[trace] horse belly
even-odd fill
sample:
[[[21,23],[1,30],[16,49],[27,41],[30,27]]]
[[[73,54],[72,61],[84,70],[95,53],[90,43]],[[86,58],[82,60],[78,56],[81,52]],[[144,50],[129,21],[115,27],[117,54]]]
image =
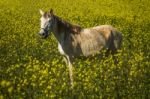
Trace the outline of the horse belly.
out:
[[[97,53],[104,47],[104,45],[98,42],[93,42],[95,43],[88,41],[87,42],[81,45],[81,48],[84,56],[86,56]]]
[[[87,35],[82,35],[84,36],[84,40],[83,38],[82,41],[80,45],[81,45],[82,52],[84,56],[88,56],[92,54],[98,53],[99,51],[103,49],[106,44],[105,38],[99,33],[95,32],[90,33],[92,34],[85,36]]]

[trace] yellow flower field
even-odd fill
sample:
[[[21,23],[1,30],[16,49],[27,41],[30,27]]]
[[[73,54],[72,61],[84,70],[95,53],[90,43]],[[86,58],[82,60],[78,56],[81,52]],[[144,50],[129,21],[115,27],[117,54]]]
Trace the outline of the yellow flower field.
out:
[[[150,0],[1,0],[0,3],[0,99],[59,99],[122,99],[150,99]],[[92,56],[92,58],[77,58],[73,64],[74,80],[74,89],[70,90],[69,79],[69,71],[64,61],[57,48],[57,42],[52,34],[46,39],[41,39],[38,33],[40,29],[40,16],[39,9],[46,11],[47,11],[53,8],[55,14],[71,23],[78,24],[85,28],[88,27],[93,27],[98,25],[109,24],[115,27],[123,33],[123,43],[121,48],[116,55],[118,59],[118,64],[114,64],[112,55],[100,58],[99,55]],[[103,50],[100,54],[104,54]]]

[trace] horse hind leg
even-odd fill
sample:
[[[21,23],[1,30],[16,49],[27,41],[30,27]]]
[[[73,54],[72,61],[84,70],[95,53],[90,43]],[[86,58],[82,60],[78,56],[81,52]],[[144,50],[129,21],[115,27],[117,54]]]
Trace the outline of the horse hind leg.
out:
[[[68,64],[68,59],[64,56],[62,61],[66,63],[64,64]]]

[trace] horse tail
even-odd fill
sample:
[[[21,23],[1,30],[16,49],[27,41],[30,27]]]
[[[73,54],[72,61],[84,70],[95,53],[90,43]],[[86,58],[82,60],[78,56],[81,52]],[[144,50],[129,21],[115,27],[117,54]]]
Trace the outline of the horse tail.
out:
[[[122,41],[122,36],[121,32],[120,32],[116,30],[111,30],[110,32],[109,39],[108,39],[106,48],[108,48],[108,49],[113,51],[114,52],[121,47]]]
[[[120,49],[120,48],[122,44],[122,33],[118,31],[111,31],[112,40],[113,44],[115,50]]]

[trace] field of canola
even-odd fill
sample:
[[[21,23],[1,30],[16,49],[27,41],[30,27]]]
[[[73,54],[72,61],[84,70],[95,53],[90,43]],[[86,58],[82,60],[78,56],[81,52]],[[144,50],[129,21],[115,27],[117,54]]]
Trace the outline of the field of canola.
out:
[[[122,99],[150,99],[150,29],[150,0],[12,0],[0,0],[0,99],[49,99],[53,98],[66,99]],[[94,56],[90,59],[76,59],[73,64],[74,80],[74,89],[71,91],[69,84],[69,74],[68,69],[57,49],[57,42],[53,35],[52,35],[46,40],[40,38],[38,34],[40,27],[40,18],[39,9],[42,9],[47,12],[51,8],[53,8],[55,14],[68,21],[75,24],[78,24],[85,28],[105,24],[111,24],[123,33],[123,44],[117,55],[119,63],[115,66],[111,55],[101,58]]]

